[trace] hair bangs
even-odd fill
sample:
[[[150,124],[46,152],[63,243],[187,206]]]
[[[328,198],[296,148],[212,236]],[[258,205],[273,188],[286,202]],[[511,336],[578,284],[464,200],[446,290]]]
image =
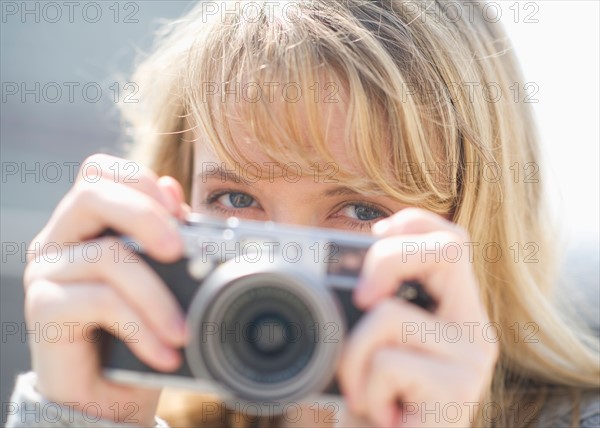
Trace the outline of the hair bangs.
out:
[[[199,140],[228,165],[252,163],[252,159],[258,152],[269,162],[282,166],[293,163],[304,169],[333,167],[336,179],[364,193],[389,195],[409,205],[420,206],[438,212],[448,212],[455,202],[457,194],[456,179],[458,171],[445,168],[446,177],[442,179],[427,172],[440,167],[440,161],[449,157],[458,160],[456,124],[450,125],[447,118],[449,107],[441,103],[424,102],[406,91],[408,78],[398,63],[409,64],[413,54],[412,42],[407,38],[405,45],[396,49],[400,58],[392,58],[368,28],[345,12],[315,14],[313,9],[298,9],[298,20],[293,21],[264,14],[253,21],[233,19],[220,23],[191,49],[186,68],[186,103]],[[344,137],[345,157],[350,160],[350,168],[343,169],[330,149],[329,123],[335,109],[341,109],[346,123]],[[447,133],[453,133],[454,144],[448,144]],[[376,67],[365,66],[376,62]]]

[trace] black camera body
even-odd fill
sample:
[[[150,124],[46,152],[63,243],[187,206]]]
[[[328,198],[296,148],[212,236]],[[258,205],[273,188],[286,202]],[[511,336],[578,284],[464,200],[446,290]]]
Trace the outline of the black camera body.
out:
[[[167,373],[154,370],[137,359],[124,342],[104,332],[101,345],[103,371],[110,380],[156,387],[168,386],[189,388],[218,393],[225,402],[250,403],[273,410],[273,402],[281,404],[319,399],[331,394],[339,395],[335,377],[335,370],[345,336],[363,314],[352,302],[352,292],[357,282],[365,253],[376,240],[370,235],[332,230],[282,225],[269,222],[241,221],[236,218],[222,220],[193,214],[180,227],[185,247],[185,256],[177,262],[169,264],[158,263],[139,250],[140,256],[152,267],[168,286],[187,315],[190,341],[182,351],[183,363],[176,371]],[[434,304],[418,283],[406,282],[399,287],[398,296],[430,310]],[[121,237],[135,248],[140,247],[128,238]]]

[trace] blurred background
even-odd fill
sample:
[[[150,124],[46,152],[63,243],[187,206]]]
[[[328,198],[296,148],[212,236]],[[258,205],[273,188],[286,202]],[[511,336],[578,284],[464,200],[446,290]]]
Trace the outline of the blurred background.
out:
[[[72,176],[86,157],[98,151],[119,154],[124,141],[116,105],[133,92],[126,84],[137,51],[149,49],[155,31],[163,20],[178,17],[195,2],[157,0],[153,1],[87,2],[34,2],[1,1],[0,64],[2,91],[0,122],[0,156],[2,168],[0,200],[1,210],[0,228],[2,248],[0,291],[2,334],[0,357],[0,401],[8,401],[16,373],[29,370],[29,356],[24,334],[22,276],[26,248],[31,239],[47,221],[54,207],[72,184]],[[595,1],[501,1],[492,3],[488,16],[503,21],[520,59],[526,82],[521,82],[521,101],[528,97],[535,109],[542,138],[544,162],[554,210],[564,230],[556,242],[572,253],[566,265],[587,279],[586,293],[598,300],[599,178],[599,3]],[[2,423],[6,419],[2,405]]]
[[[72,184],[71,169],[76,173],[80,164],[91,154],[99,152],[120,154],[124,140],[121,132],[117,104],[132,92],[125,88],[137,51],[150,49],[155,31],[162,20],[177,18],[194,2],[160,0],[128,2],[76,2],[70,20],[69,8],[60,2],[62,16],[57,23],[55,9],[43,6],[48,2],[2,2],[0,64],[2,87],[0,146],[2,173],[0,198],[1,208],[0,228],[2,247],[0,290],[2,334],[0,362],[0,401],[7,402],[14,384],[15,375],[30,368],[26,339],[23,335],[23,294],[22,279],[24,251],[29,242],[47,221],[53,209]],[[39,100],[34,93],[24,96],[30,88],[35,93],[37,83]],[[21,8],[33,11],[23,17]],[[17,94],[9,95],[14,92],[12,82],[18,85]],[[61,96],[57,96],[56,84],[63,90]],[[4,404],[2,410],[2,423],[6,421]],[[69,84],[73,89],[73,98],[69,98]],[[11,334],[15,327],[19,334]],[[15,242],[19,249],[13,252]]]

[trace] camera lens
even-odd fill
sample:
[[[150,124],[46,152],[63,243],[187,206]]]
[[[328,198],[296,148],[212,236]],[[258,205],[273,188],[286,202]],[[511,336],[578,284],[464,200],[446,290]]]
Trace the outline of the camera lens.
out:
[[[287,265],[265,263],[240,266],[221,266],[207,279],[193,299],[188,314],[188,321],[194,332],[185,351],[190,370],[199,379],[210,379],[217,382],[236,397],[252,400],[293,400],[324,389],[333,378],[344,332],[344,328],[337,303],[318,279]]]
[[[292,378],[305,368],[312,356],[316,345],[315,316],[307,306],[298,296],[287,290],[273,285],[263,285],[240,293],[225,310],[220,327],[220,344],[223,355],[231,369],[237,371],[240,375],[259,383],[272,383],[281,382]]]
[[[286,326],[286,320],[278,316],[278,314],[262,314],[259,319],[255,320],[248,325],[251,339],[250,342],[254,351],[269,357],[280,353],[284,348],[287,339]]]

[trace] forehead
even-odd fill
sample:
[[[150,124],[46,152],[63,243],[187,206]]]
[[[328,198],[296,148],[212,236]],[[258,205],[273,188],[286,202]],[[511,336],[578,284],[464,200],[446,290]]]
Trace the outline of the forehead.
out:
[[[249,110],[256,108],[256,104],[245,101],[243,95],[238,102],[236,93],[223,104],[226,131],[221,136],[227,146],[232,146],[239,156],[223,157],[217,147],[209,142],[207,136],[197,133],[195,140],[195,150],[198,154],[197,160],[208,159],[214,162],[229,164],[233,162],[239,164],[255,163],[264,166],[275,162],[279,164],[297,163],[303,168],[310,168],[316,164],[323,165],[333,162],[337,168],[360,175],[360,166],[347,150],[351,124],[348,117],[346,91],[337,83],[323,77],[319,81],[314,82],[309,93],[304,86],[297,86],[293,98],[288,97],[292,90],[282,88],[290,84],[283,82],[273,89],[273,85],[267,85],[269,93],[261,92],[261,106],[267,114],[268,119],[252,126],[254,118]],[[312,116],[318,118],[319,137],[310,132],[308,124]],[[328,156],[324,156],[319,151],[316,139],[323,139]],[[325,89],[329,89],[327,96],[321,94]],[[240,88],[249,87],[247,83],[239,85]],[[252,88],[256,91],[257,86],[253,84]],[[307,96],[310,100],[301,100]],[[315,96],[321,91],[320,97]]]

